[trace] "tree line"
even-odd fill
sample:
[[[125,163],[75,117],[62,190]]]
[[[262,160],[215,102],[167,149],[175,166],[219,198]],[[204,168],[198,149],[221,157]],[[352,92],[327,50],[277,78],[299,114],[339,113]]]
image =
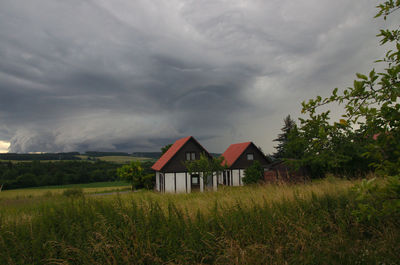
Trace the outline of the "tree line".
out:
[[[33,161],[31,162],[16,163],[6,162],[0,162],[0,185],[3,185],[3,189],[11,189],[33,187],[52,185],[59,185],[109,181],[114,181],[118,179],[117,170],[121,165],[109,162],[101,161],[92,162],[80,161],[68,161],[46,162]],[[152,162],[142,162],[142,166],[146,173],[152,171],[150,169]]]

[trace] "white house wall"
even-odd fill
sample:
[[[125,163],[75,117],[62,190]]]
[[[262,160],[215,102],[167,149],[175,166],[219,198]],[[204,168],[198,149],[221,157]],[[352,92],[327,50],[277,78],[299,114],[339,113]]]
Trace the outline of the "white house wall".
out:
[[[218,186],[218,179],[219,175],[221,175],[220,173],[218,176],[218,173],[213,173],[213,180],[212,178],[213,184],[213,190],[216,191]]]
[[[243,177],[245,176],[244,172],[245,170],[244,169],[240,169],[240,185],[243,186],[244,185],[243,181]]]
[[[240,182],[239,181],[239,169],[233,169],[232,171],[232,175],[233,183],[232,181],[233,186],[239,186]]]
[[[156,171],[156,190],[158,191],[162,190],[160,188],[160,178],[159,180],[160,172],[158,171]]]
[[[191,175],[189,173],[185,173],[186,177],[187,188],[187,192],[190,193],[191,191]]]
[[[174,179],[175,174],[173,173],[164,173],[165,181],[165,192],[175,192],[175,177]]]
[[[175,173],[176,175],[176,192],[179,193],[186,192],[186,184],[185,173]]]
[[[191,176],[188,172],[172,173],[163,173],[156,170],[156,185],[155,187],[157,191],[162,191],[172,193],[186,193],[184,192],[191,193]],[[210,181],[208,189],[217,190],[218,183],[218,178],[215,172],[211,178],[210,176]],[[200,178],[200,192],[204,191],[206,188],[204,184],[203,174],[199,172]],[[164,191],[161,185],[162,181],[160,181],[160,177],[164,179]]]

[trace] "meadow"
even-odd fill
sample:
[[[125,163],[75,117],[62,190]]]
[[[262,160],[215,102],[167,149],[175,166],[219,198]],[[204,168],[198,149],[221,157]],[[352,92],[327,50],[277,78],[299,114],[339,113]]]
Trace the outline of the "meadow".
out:
[[[360,182],[330,178],[305,184],[289,185],[283,184],[221,188],[216,192],[184,194],[161,194],[149,191],[107,196],[85,196],[68,197],[58,194],[34,194],[26,196],[26,189],[19,196],[0,199],[0,264],[400,264],[400,231],[398,220],[388,218],[361,222],[353,213],[357,206],[357,200],[351,188]]]
[[[133,161],[139,161],[143,162],[148,161],[154,161],[154,159],[145,157],[125,156],[99,156],[95,159],[102,161],[111,162],[119,164],[125,164],[129,163]],[[88,160],[89,156],[85,155],[76,155],[83,160]]]

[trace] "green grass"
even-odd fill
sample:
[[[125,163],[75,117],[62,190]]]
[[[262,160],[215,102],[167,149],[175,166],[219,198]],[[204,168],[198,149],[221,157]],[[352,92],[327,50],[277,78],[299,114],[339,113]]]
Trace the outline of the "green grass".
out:
[[[126,182],[122,181],[110,181],[108,182],[97,182],[78,184],[59,185],[51,186],[47,186],[35,187],[26,189],[26,190],[35,189],[57,189],[76,188],[93,188],[110,187],[129,186],[130,186],[130,184]]]
[[[104,156],[102,157],[98,157],[96,158],[102,161],[111,162],[121,164],[129,163],[132,161],[149,161],[154,159],[141,157],[123,156]]]
[[[184,194],[160,194],[152,192],[140,192],[115,196],[72,198],[63,196],[37,197],[27,198],[24,204],[0,204],[0,264],[202,264],[397,264],[400,259],[400,231],[398,220],[386,219],[368,223],[359,223],[352,213],[356,203],[354,196],[349,190],[356,182],[331,180],[299,185],[277,185],[225,188],[215,192]]]
[[[122,181],[117,181],[113,182],[98,182],[82,184],[75,184],[52,186],[47,186],[28,188],[22,189],[8,190],[4,190],[0,192],[0,204],[1,206],[1,201],[6,199],[8,200],[17,199],[19,200],[27,198],[38,197],[51,194],[54,195],[62,194],[66,189],[77,188],[82,188],[84,193],[90,194],[91,193],[97,193],[119,191],[126,190],[130,190],[130,184],[126,182]]]

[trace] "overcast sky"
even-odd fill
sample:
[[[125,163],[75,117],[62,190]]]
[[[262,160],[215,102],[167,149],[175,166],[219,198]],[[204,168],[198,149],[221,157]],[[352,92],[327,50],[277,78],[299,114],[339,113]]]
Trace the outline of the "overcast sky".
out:
[[[286,114],[299,117],[301,101],[320,95],[328,95],[334,87],[344,88],[352,84],[356,72],[366,72],[372,69],[374,61],[383,55],[376,35],[383,24],[381,19],[374,19],[377,1],[321,0],[266,0],[262,1],[230,0],[37,0],[0,0],[0,140],[3,151],[10,141],[9,152],[50,152],[95,150],[112,151],[158,151],[160,147],[188,135],[194,135],[210,152],[222,152],[233,142],[252,141],[266,152],[274,152],[273,140],[279,132]]]

